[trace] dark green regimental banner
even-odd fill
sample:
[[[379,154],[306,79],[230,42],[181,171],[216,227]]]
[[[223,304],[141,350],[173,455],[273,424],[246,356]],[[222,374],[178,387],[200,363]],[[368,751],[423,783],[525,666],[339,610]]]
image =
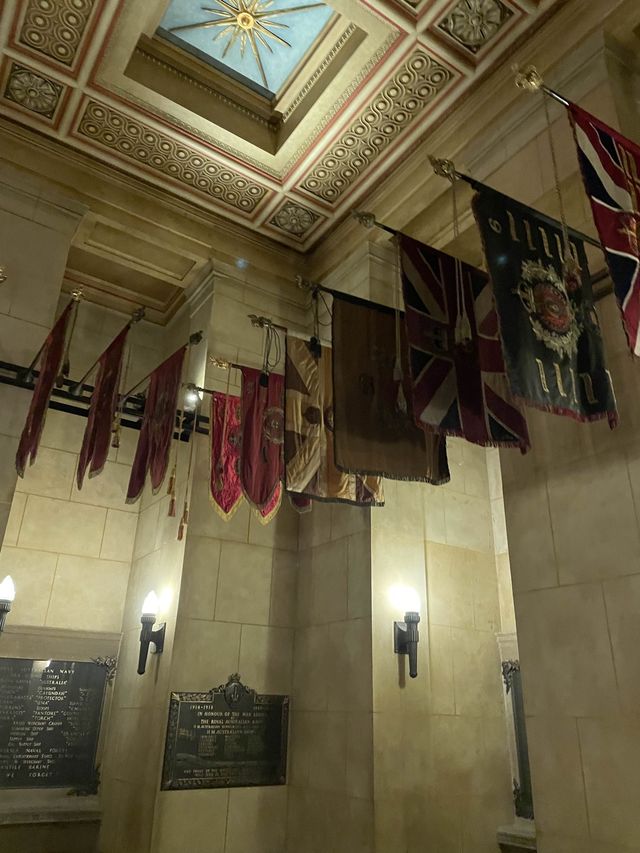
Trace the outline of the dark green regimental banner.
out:
[[[561,224],[489,188],[482,188],[474,197],[473,210],[481,232],[488,269],[492,281],[508,378],[512,394],[529,405],[582,421],[589,421],[608,418],[611,427],[617,423],[616,405],[610,374],[606,368],[602,338],[594,306],[589,269],[583,242],[575,232],[568,230],[570,256],[565,263],[563,230]]]

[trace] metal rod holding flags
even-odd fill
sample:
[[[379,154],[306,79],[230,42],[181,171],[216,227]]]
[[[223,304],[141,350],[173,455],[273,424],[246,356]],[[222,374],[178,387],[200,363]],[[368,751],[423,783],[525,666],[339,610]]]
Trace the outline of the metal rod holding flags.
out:
[[[288,331],[288,327],[275,323],[271,319],[264,316],[260,316],[253,314],[249,314],[247,318],[251,321],[251,325],[256,328],[271,328],[280,330],[286,333]]]
[[[470,176],[458,171],[451,160],[437,158],[433,155],[429,155],[429,160],[433,168],[436,175],[447,178],[449,180],[461,180],[467,183],[475,189],[480,189],[487,188],[487,185]],[[598,240],[572,228],[571,230],[584,242],[599,248],[603,248]]]
[[[154,368],[154,370],[150,372],[142,378],[128,391],[122,395],[121,399],[123,403],[150,378],[157,368]],[[203,335],[203,331],[198,331],[190,336],[186,346],[190,347],[198,344],[202,341]]]
[[[542,77],[535,66],[531,65],[520,71],[517,65],[512,68],[516,72],[515,85],[519,88],[529,92],[533,92],[542,91],[562,104],[566,107],[570,106],[570,102],[556,91],[545,85]]]
[[[94,362],[85,373],[77,382],[70,386],[69,391],[73,396],[77,396],[81,394],[83,389],[84,384],[90,375],[97,366],[98,365],[103,354],[101,354]],[[142,320],[145,315],[145,309],[141,307],[134,311],[131,318],[120,333],[121,335],[124,329],[128,328]]]
[[[19,377],[21,382],[32,384],[34,380],[34,372],[39,360],[47,345],[49,337],[48,334],[30,364]],[[72,292],[72,300],[77,304],[82,297],[82,290],[78,289]],[[57,385],[57,387],[61,387],[61,385]]]

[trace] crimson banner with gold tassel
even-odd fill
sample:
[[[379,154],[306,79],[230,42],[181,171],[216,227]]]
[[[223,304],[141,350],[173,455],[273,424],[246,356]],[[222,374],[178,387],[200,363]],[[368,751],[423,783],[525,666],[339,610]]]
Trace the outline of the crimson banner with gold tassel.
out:
[[[128,323],[100,357],[98,374],[91,399],[87,424],[84,435],[77,471],[77,483],[78,489],[82,488],[85,474],[88,466],[90,478],[102,472],[107,459],[118,400],[118,390],[124,351],[131,323]]]
[[[143,490],[147,474],[149,473],[153,493],[158,493],[167,472],[171,442],[174,430],[177,398],[180,389],[183,364],[187,345],[184,345],[166,360],[151,374],[149,384],[142,425],[132,468],[127,495],[127,503],[133,503],[139,498]]]
[[[17,473],[23,478],[28,461],[31,466],[35,461],[46,418],[50,397],[66,356],[66,340],[68,327],[74,308],[77,309],[77,300],[72,300],[65,308],[46,338],[39,357],[40,368],[26,420],[20,439],[15,461]]]

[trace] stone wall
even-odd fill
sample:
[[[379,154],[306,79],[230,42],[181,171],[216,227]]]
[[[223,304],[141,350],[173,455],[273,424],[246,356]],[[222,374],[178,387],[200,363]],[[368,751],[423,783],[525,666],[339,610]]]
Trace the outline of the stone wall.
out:
[[[361,508],[315,503],[312,513],[301,516],[293,682],[287,850],[296,853],[318,853],[329,849],[337,853],[370,853],[374,850],[373,827],[373,734],[372,707],[370,510]]]
[[[640,789],[639,735],[637,716],[640,663],[636,641],[640,595],[640,516],[637,509],[640,494],[639,389],[637,365],[630,358],[613,296],[599,305],[608,359],[618,400],[621,424],[612,432],[604,421],[590,426],[548,414],[530,412],[529,420],[534,449],[528,457],[503,459],[505,506],[516,611],[540,853],[584,851],[639,851],[640,830],[636,805]]]
[[[451,483],[440,487],[385,481],[386,507],[372,512],[372,564],[375,834],[376,850],[399,849],[414,853],[427,849],[457,853],[490,853],[496,849],[496,829],[513,818],[507,735],[496,633],[502,631],[491,515],[491,497],[485,449],[457,440],[448,441]],[[392,625],[405,617],[396,588],[411,588],[419,599],[421,616],[417,679],[409,679],[406,660],[393,655]]]

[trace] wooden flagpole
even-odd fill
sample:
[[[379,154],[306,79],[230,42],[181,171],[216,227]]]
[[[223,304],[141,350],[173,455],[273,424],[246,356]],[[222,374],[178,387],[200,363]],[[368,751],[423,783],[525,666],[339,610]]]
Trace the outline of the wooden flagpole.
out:
[[[102,353],[94,362],[81,378],[81,379],[69,387],[69,393],[77,397],[82,392],[84,384],[90,375],[97,366],[104,353]],[[125,329],[130,327],[143,319],[145,315],[145,309],[141,306],[133,313],[131,318],[122,330],[118,333],[117,338]]]
[[[121,396],[122,404],[139,388],[150,378],[157,368],[156,367],[141,379],[128,391]],[[203,331],[199,331],[191,335],[185,346],[191,347],[198,344],[202,341],[203,335]]]

